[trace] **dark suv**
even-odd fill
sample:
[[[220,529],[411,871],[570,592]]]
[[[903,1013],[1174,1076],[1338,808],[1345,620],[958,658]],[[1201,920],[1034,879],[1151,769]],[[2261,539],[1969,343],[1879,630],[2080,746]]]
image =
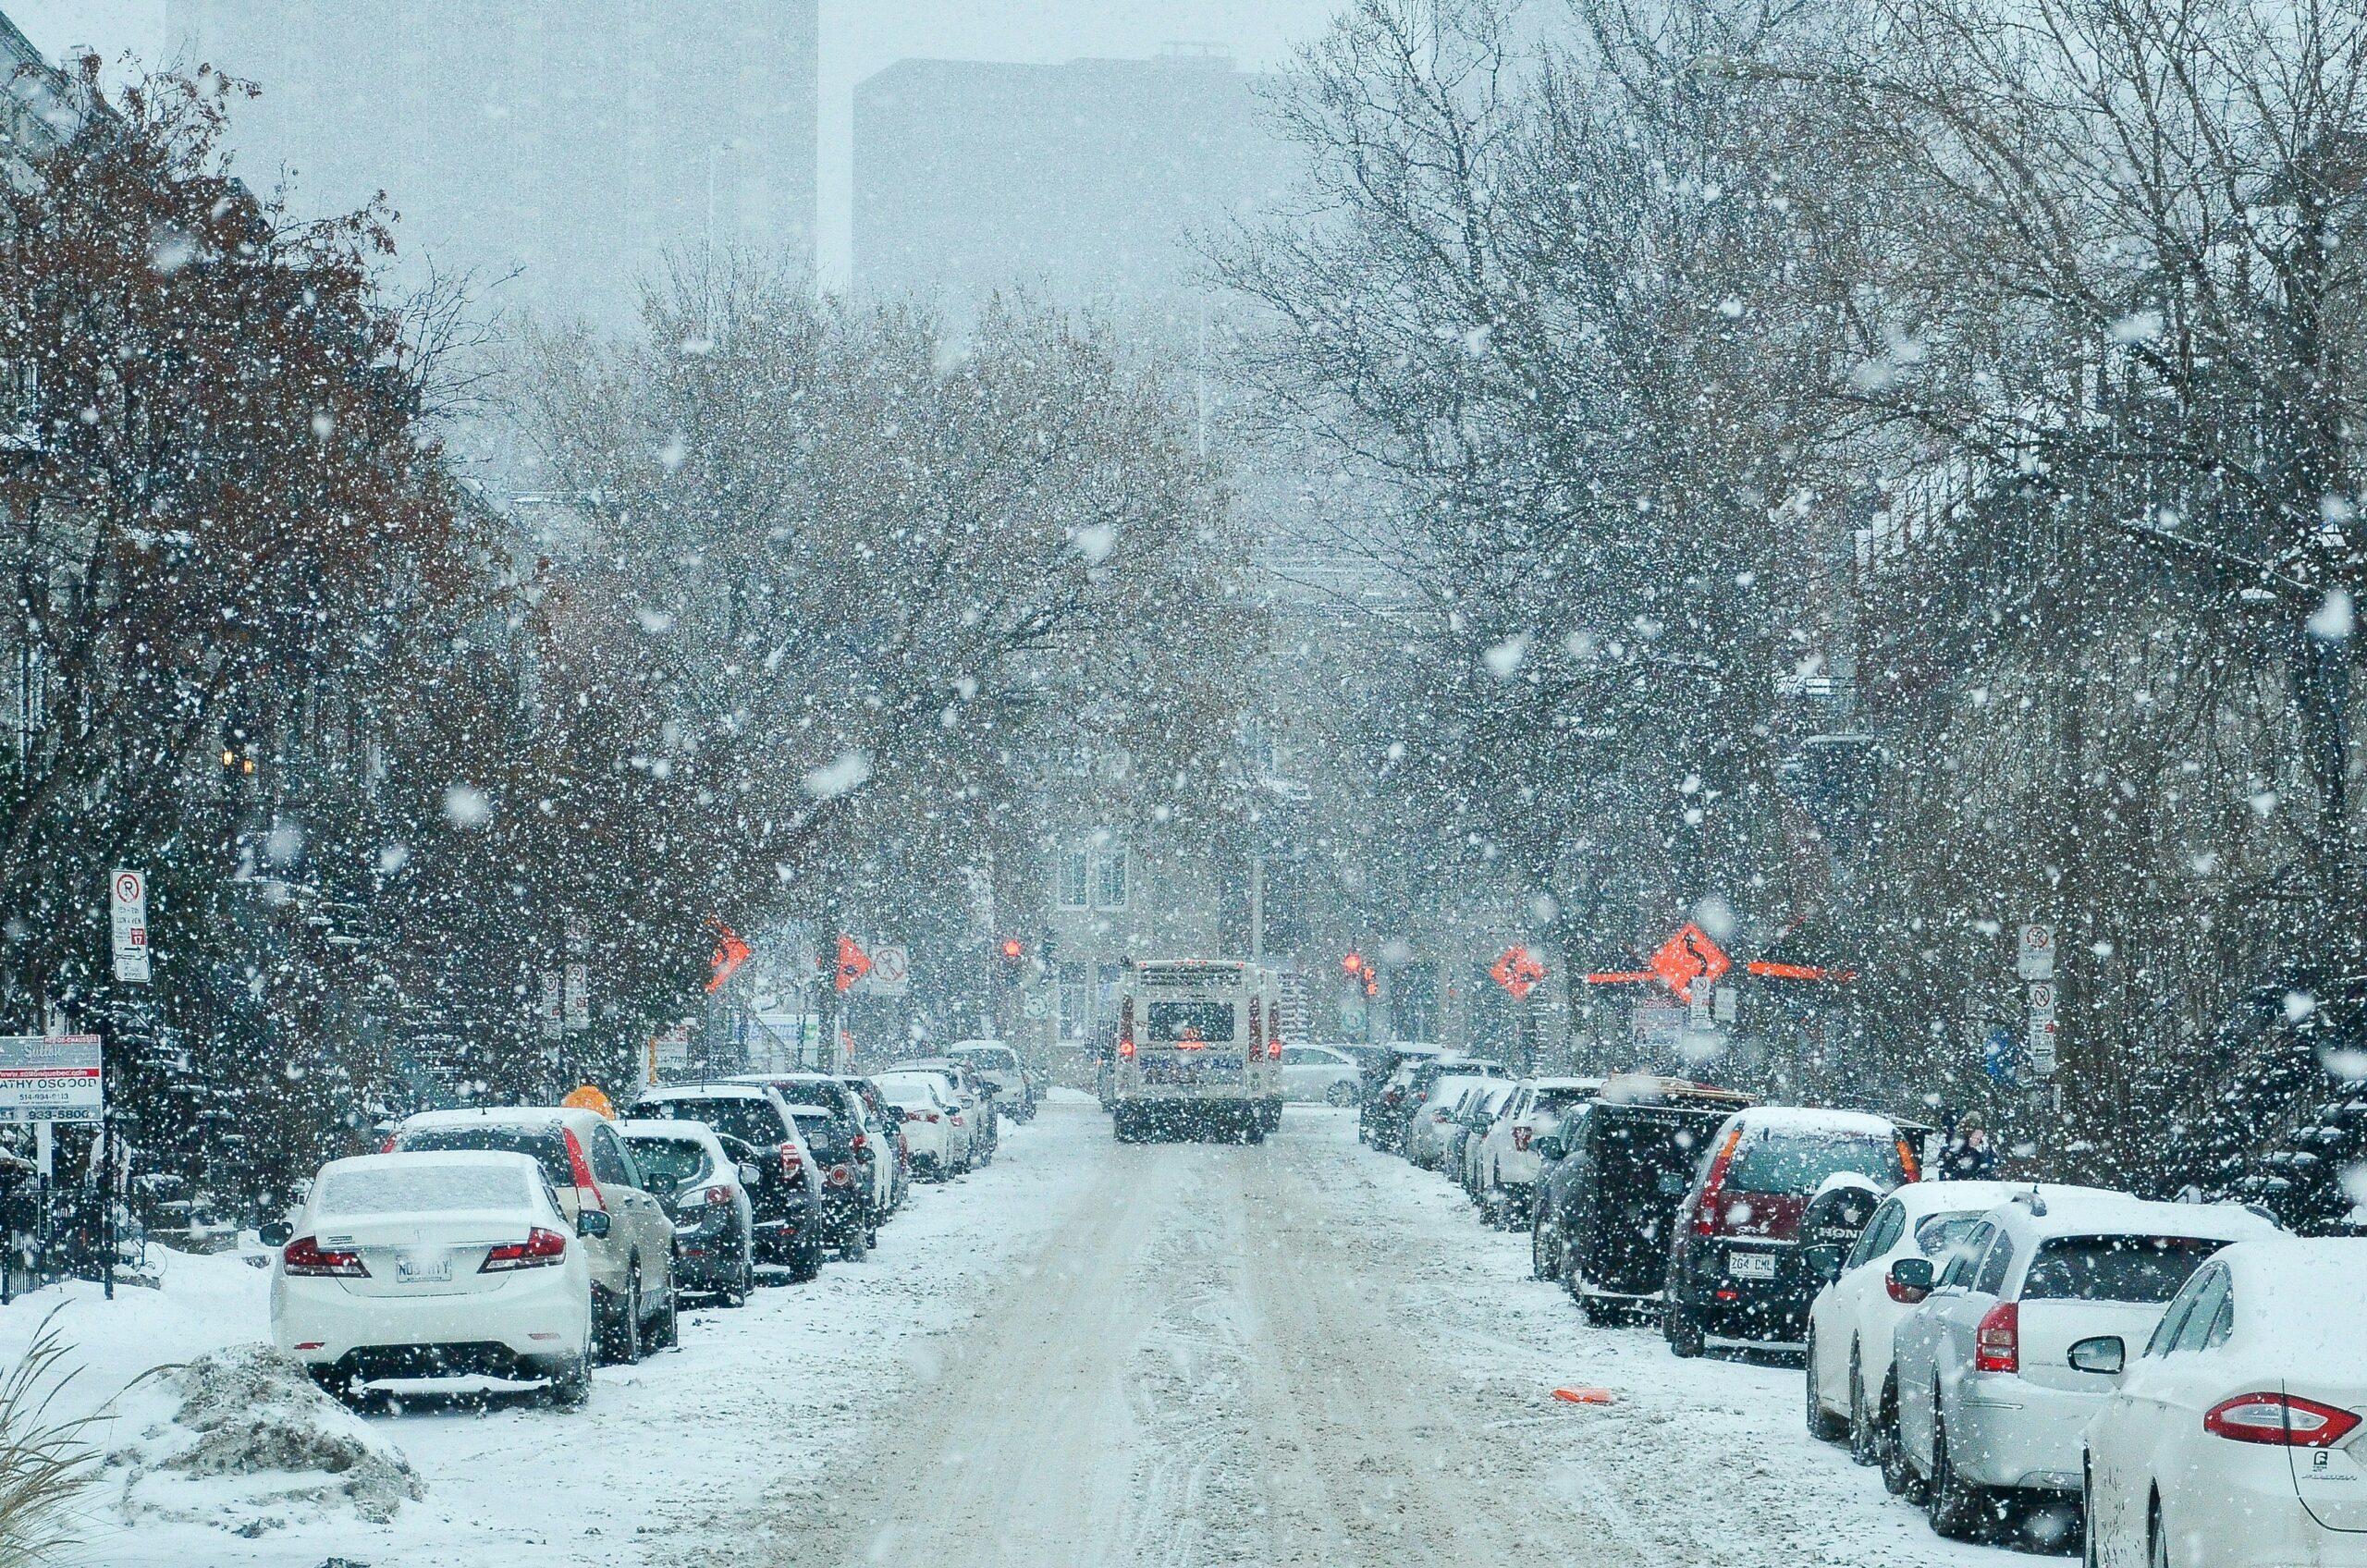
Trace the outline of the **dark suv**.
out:
[[[1736,1112],[1718,1129],[1678,1211],[1668,1256],[1662,1328],[1672,1350],[1680,1356],[1699,1355],[1711,1336],[1758,1347],[1793,1348],[1804,1341],[1808,1307],[1821,1283],[1798,1243],[1801,1219],[1811,1197],[1829,1176],[1846,1170],[1863,1176],[1883,1192],[1917,1178],[1916,1161],[1907,1135],[1888,1118],[1847,1111],[1765,1107]]]

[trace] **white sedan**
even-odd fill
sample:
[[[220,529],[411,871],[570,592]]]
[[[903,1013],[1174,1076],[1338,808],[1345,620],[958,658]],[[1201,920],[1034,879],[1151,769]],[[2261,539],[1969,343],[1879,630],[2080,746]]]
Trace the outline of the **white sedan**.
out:
[[[1285,1100],[1343,1106],[1354,1104],[1359,1096],[1360,1066],[1353,1056],[1329,1046],[1310,1045],[1285,1045],[1281,1057],[1280,1073]]]
[[[595,1329],[587,1251],[577,1236],[604,1232],[610,1217],[588,1207],[570,1223],[534,1158],[509,1152],[455,1151],[386,1154],[334,1160],[322,1169],[295,1220],[264,1228],[263,1239],[279,1249],[271,1281],[271,1317],[276,1344],[335,1393],[372,1379],[467,1376],[549,1379],[557,1402],[575,1407],[588,1395]]]
[[[2116,1384],[2086,1429],[2084,1472],[2091,1568],[2162,1568],[2166,1565],[2250,1568],[2305,1563],[2320,1568],[2360,1568],[2367,1563],[2367,1329],[2359,1299],[2367,1273],[2367,1240],[2274,1240],[2242,1242],[2221,1252],[2189,1279],[2140,1349],[2116,1336],[2098,1336],[2070,1346],[2070,1364],[2101,1386]]]

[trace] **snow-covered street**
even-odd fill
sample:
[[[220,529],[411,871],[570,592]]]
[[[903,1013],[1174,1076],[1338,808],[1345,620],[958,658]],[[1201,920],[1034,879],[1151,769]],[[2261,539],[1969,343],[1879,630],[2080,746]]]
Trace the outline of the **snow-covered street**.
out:
[[[563,1415],[530,1397],[372,1412],[366,1425],[418,1470],[424,1496],[374,1524],[342,1502],[308,1501],[331,1476],[172,1480],[114,1467],[87,1541],[91,1560],[113,1564],[539,1563],[1375,1563],[1516,1561],[1548,1545],[1604,1564],[1968,1562],[1995,1553],[1934,1540],[1916,1513],[1800,1428],[1797,1371],[1716,1359],[1680,1364],[1645,1329],[1588,1328],[1557,1288],[1526,1279],[1526,1239],[1478,1227],[1451,1187],[1355,1143],[1354,1112],[1294,1108],[1266,1145],[1117,1145],[1097,1107],[1062,1096],[1030,1127],[1007,1134],[1004,1158],[960,1184],[922,1192],[865,1265],[832,1267],[816,1285],[764,1291],[743,1312],[698,1311],[678,1352],[599,1373],[589,1410]],[[149,1358],[176,1359],[264,1333],[263,1273],[227,1259],[182,1260],[163,1294],[127,1288],[111,1307],[78,1285],[58,1322],[95,1357],[94,1380],[111,1389]],[[130,1394],[106,1446],[130,1453],[171,1403],[148,1388]],[[15,1349],[59,1291],[11,1306],[0,1352]],[[1576,1382],[1613,1390],[1607,1408],[1555,1403],[1550,1390]]]

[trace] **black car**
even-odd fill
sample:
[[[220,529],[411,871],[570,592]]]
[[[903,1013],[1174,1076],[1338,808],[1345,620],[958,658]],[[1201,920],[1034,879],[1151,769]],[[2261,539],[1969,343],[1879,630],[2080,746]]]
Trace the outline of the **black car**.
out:
[[[855,1171],[867,1205],[867,1226],[873,1232],[891,1216],[895,1205],[880,1194],[894,1191],[893,1182],[880,1182],[877,1167],[878,1160],[895,1161],[897,1124],[874,1110],[884,1104],[867,1080],[815,1072],[744,1075],[734,1082],[760,1083],[775,1090],[789,1106],[810,1105],[833,1111],[852,1127],[852,1147]]]
[[[711,1084],[655,1088],[644,1093],[625,1113],[628,1119],[695,1121],[751,1146],[757,1157],[753,1165],[761,1181],[749,1190],[758,1265],[785,1266],[793,1280],[808,1281],[820,1274],[826,1249],[825,1175],[787,1107],[772,1090],[754,1084]]]
[[[857,1148],[863,1128],[840,1107],[794,1103],[789,1108],[822,1174],[822,1231],[845,1261],[861,1261],[876,1241],[876,1219],[873,1214],[870,1160],[877,1158],[877,1148]]]
[[[1657,1077],[1612,1078],[1599,1096],[1574,1109],[1537,1141],[1542,1169],[1532,1218],[1532,1272],[1539,1278],[1561,1280],[1591,1322],[1604,1323],[1658,1302],[1665,1282],[1669,1243],[1677,1210],[1717,1127],[1748,1096]]]
[[[732,1170],[720,1170],[706,1145],[693,1135],[629,1130],[622,1133],[649,1190],[657,1198],[675,1225],[677,1284],[683,1292],[709,1295],[727,1307],[742,1307],[754,1287],[755,1250],[753,1205],[747,1177],[762,1178],[756,1151],[741,1140],[720,1133],[714,1134]]]

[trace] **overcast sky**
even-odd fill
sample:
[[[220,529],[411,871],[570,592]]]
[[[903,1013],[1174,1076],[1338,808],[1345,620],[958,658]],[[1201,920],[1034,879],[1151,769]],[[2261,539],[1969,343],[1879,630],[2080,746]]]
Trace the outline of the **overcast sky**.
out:
[[[825,280],[842,284],[848,271],[851,103],[854,83],[898,59],[912,56],[1048,62],[1093,55],[1144,58],[1170,41],[1228,45],[1245,69],[1269,67],[1286,58],[1292,44],[1318,33],[1343,0],[823,0],[821,31],[820,261]],[[51,57],[74,45],[91,44],[111,58],[128,48],[150,55],[163,47],[165,0],[0,0],[3,10]]]

